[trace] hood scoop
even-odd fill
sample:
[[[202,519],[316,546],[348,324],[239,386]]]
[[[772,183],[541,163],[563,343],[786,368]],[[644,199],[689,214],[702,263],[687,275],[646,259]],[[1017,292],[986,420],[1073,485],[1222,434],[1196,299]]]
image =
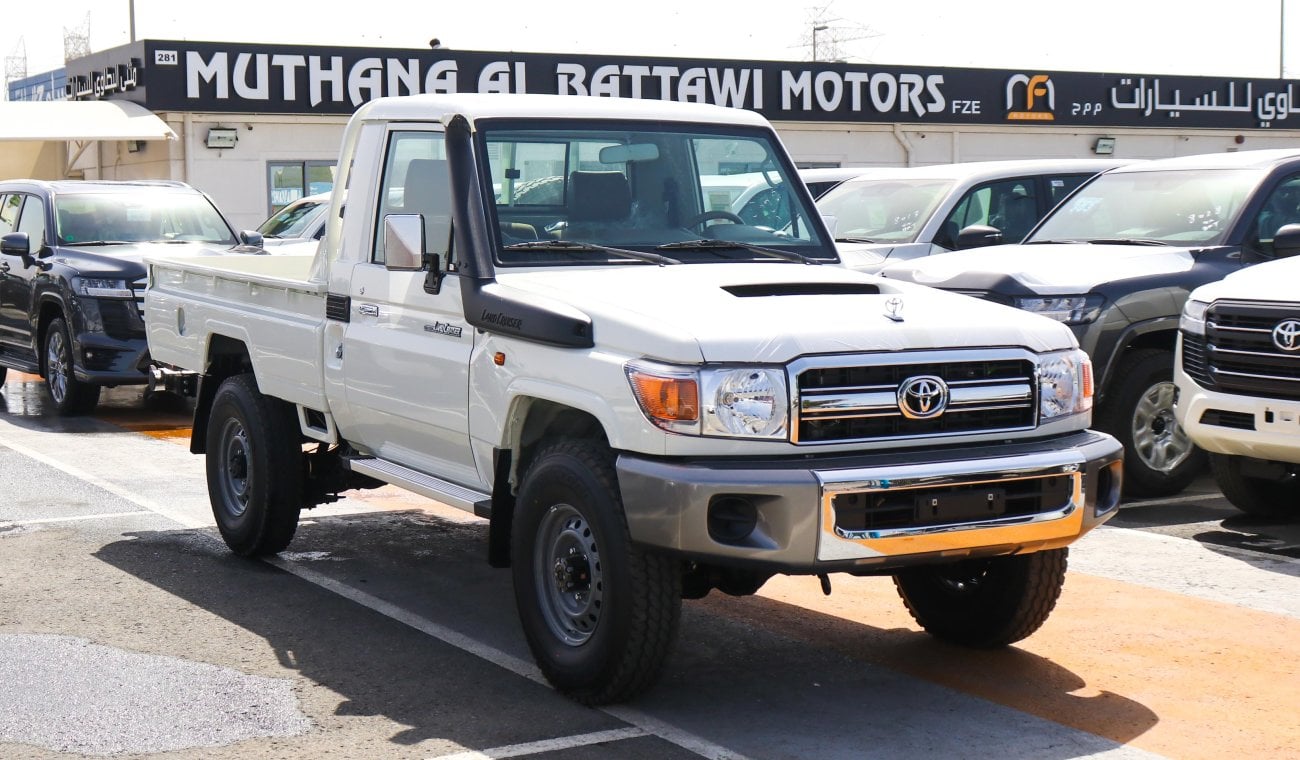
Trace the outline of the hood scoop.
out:
[[[814,283],[770,283],[724,286],[721,288],[734,296],[743,298],[781,296],[861,295],[880,295],[879,286],[868,283],[844,283],[830,282]]]

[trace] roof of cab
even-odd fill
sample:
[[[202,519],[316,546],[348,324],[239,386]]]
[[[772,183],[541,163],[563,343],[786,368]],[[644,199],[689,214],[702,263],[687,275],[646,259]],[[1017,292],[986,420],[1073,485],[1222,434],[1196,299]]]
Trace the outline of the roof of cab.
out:
[[[767,119],[754,112],[708,104],[641,99],[562,95],[528,94],[433,94],[378,98],[367,103],[358,110],[356,116],[368,120],[426,120],[460,114],[471,121],[488,118],[567,118],[653,120],[679,122],[700,122],[739,125],[768,126]]]

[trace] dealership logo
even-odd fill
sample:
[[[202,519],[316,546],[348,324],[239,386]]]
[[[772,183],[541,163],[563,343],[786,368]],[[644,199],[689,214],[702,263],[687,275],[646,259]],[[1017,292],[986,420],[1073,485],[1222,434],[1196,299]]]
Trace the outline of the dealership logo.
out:
[[[904,417],[915,420],[935,418],[943,414],[949,401],[949,388],[941,378],[934,376],[918,376],[907,379],[897,390],[897,405]]]
[[[1016,74],[1009,79],[1006,86],[1007,120],[1053,121],[1055,104],[1054,85],[1048,75],[1038,74],[1031,76]]]
[[[1280,349],[1287,352],[1300,350],[1300,320],[1288,319],[1276,325],[1272,332],[1272,338],[1275,345]]]

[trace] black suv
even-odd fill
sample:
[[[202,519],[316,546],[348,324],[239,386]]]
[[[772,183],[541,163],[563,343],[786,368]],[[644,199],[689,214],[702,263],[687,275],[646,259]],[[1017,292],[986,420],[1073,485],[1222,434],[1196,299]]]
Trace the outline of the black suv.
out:
[[[236,233],[209,197],[185,183],[157,181],[55,181],[15,180],[0,182],[0,384],[8,368],[43,376],[58,412],[67,415],[87,413],[97,405],[101,386],[148,383],[150,370],[142,308],[146,278],[144,256],[202,255],[231,253],[263,253],[260,234]]]
[[[1300,149],[1285,149],[1191,156],[1149,161],[1112,169],[1075,191],[1030,232],[1022,243],[926,257],[886,267],[881,274],[1009,304],[1069,324],[1094,364],[1097,392],[1095,426],[1121,439],[1125,448],[1125,492],[1133,496],[1167,495],[1184,489],[1205,467],[1204,457],[1174,418],[1173,362],[1180,311],[1191,290],[1249,264],[1289,254],[1295,249],[1300,215]]]

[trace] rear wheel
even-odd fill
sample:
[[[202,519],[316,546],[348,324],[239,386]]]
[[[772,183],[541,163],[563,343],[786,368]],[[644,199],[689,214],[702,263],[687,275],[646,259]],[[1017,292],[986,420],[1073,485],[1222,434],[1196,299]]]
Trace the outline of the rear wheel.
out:
[[[73,346],[66,322],[60,317],[50,322],[46,329],[44,347],[45,381],[52,400],[58,413],[65,416],[83,415],[93,411],[97,405],[101,391],[100,386],[80,381],[76,378]]]
[[[896,588],[913,618],[931,635],[948,642],[978,648],[999,648],[1018,641],[1035,632],[1049,616],[1059,596],[1067,566],[1067,548],[1020,555],[968,560],[949,564],[905,569],[894,575]]]
[[[1175,385],[1173,381],[1173,352],[1161,349],[1145,349],[1132,352],[1115,370],[1116,378],[1103,408],[1099,408],[1096,417],[1096,427],[1116,437],[1124,446],[1124,495],[1139,497],[1168,496],[1182,491],[1204,470],[1204,452],[1194,445],[1184,429],[1177,422],[1174,412]]]
[[[295,532],[302,503],[303,455],[296,417],[289,404],[262,395],[251,375],[238,375],[225,380],[217,390],[212,405],[206,440],[206,466],[209,497],[220,533],[230,549],[241,556],[257,556],[277,553],[289,544]]]
[[[1249,515],[1260,517],[1278,517],[1300,514],[1300,466],[1277,464],[1275,477],[1253,476],[1245,473],[1248,460],[1243,457],[1215,454],[1210,454],[1210,464],[1216,483],[1225,496],[1236,508]]]
[[[675,638],[681,608],[681,575],[677,562],[631,544],[609,450],[600,444],[572,439],[546,445],[535,457],[521,485],[512,528],[512,570],[515,595],[523,630],[538,666],[556,689],[581,703],[595,705],[627,700],[651,686],[657,679]]]

